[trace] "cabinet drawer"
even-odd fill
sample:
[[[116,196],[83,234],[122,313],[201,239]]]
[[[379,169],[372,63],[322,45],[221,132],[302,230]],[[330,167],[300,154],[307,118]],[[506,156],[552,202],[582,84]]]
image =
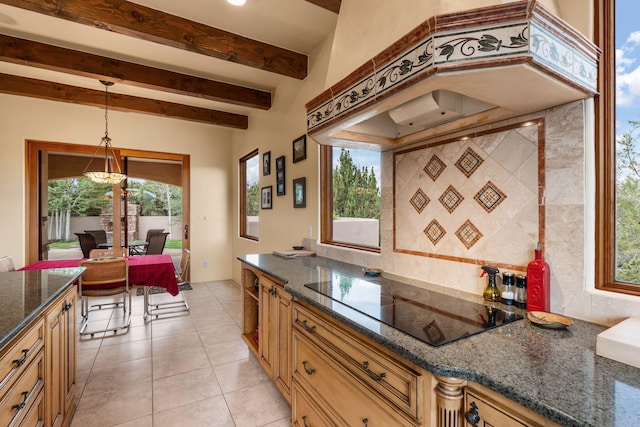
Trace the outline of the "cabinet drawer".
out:
[[[13,379],[18,377],[35,357],[43,346],[44,328],[44,323],[41,319],[32,326],[3,356],[0,360],[0,400],[10,387]]]
[[[484,390],[480,385],[468,386],[465,390],[465,413],[470,412],[475,412],[479,418],[476,426],[489,427],[495,426],[506,427],[559,427],[557,424],[509,400],[503,396],[497,395],[490,391]],[[467,427],[473,424],[465,423]]]
[[[304,392],[302,388],[294,382],[292,388],[292,425],[298,427],[315,427],[332,426],[336,424],[331,423],[309,396]]]
[[[0,403],[0,425],[5,426],[11,426],[18,425],[34,404],[43,388],[43,382],[44,362],[43,357],[44,351],[40,351],[9,390]]]
[[[304,389],[313,390],[325,403],[331,417],[340,420],[340,424],[348,426],[382,427],[409,426],[414,425],[407,421],[390,406],[375,396],[371,389],[357,380],[349,372],[333,361],[320,349],[294,330],[293,341],[294,377]]]
[[[41,427],[44,423],[44,390],[41,390],[38,396],[34,401],[24,418],[20,424],[20,427]]]
[[[329,348],[333,356],[347,369],[374,388],[383,397],[418,421],[420,420],[420,412],[419,403],[422,399],[424,377],[421,373],[365,343],[302,306],[295,304],[294,309],[294,324],[296,329],[323,348]]]

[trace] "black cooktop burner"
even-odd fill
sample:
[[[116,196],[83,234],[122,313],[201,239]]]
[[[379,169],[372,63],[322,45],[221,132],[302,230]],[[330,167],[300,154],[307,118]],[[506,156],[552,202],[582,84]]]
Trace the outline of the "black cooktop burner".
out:
[[[307,284],[305,286],[349,307],[391,326],[433,346],[439,346],[524,318],[517,313],[495,308],[421,288],[386,280],[382,283],[345,276],[337,273],[331,273],[331,280]]]

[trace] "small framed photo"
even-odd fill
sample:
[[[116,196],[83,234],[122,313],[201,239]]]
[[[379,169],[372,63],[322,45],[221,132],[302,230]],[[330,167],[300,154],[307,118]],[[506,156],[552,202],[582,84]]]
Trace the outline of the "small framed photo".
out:
[[[306,159],[306,134],[305,134],[298,138],[293,141],[293,164],[300,161]]]
[[[301,178],[293,179],[294,208],[306,208],[306,177]]]
[[[272,209],[272,186],[266,186],[268,187],[263,187],[261,190],[261,209]]]
[[[263,176],[267,176],[271,174],[271,155],[270,151],[263,154],[263,169],[262,167],[263,172]]]
[[[281,196],[285,195],[285,156],[281,156],[276,159],[276,182],[277,196]]]

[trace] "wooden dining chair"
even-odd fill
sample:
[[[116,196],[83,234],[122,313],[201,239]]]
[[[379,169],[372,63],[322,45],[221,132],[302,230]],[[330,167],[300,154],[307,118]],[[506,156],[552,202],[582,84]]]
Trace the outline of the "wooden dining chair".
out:
[[[79,266],[86,268],[79,280],[79,294],[82,300],[81,307],[82,323],[79,334],[92,336],[97,333],[113,331],[115,334],[118,330],[129,329],[131,317],[131,294],[129,285],[128,262],[127,258],[104,258],[102,259],[81,261]],[[123,307],[124,320],[115,326],[110,323],[115,319],[110,319],[107,327],[103,329],[86,331],[89,321],[89,313],[96,310],[109,309],[118,309]],[[105,297],[122,295],[122,301],[102,303],[89,306],[88,297]]]
[[[15,271],[13,260],[11,256],[6,256],[1,258],[0,259],[0,272],[6,272]]]
[[[129,254],[127,248],[121,247],[116,248],[102,249],[91,249],[89,258],[106,258],[121,257],[125,257]]]

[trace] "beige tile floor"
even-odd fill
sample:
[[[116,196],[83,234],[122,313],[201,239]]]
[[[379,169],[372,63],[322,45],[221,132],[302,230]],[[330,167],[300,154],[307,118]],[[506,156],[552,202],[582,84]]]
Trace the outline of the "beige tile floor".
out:
[[[192,284],[193,290],[182,292],[190,306],[190,312],[163,316],[150,322],[143,319],[143,297],[133,296],[132,325],[127,333],[109,333],[77,338],[77,409],[71,427],[114,426],[130,427],[261,426],[277,427],[290,425],[290,407],[263,371],[240,337],[240,288],[231,281]],[[123,310],[91,312],[89,329],[117,323]],[[171,297],[166,295],[152,295],[152,302]]]

